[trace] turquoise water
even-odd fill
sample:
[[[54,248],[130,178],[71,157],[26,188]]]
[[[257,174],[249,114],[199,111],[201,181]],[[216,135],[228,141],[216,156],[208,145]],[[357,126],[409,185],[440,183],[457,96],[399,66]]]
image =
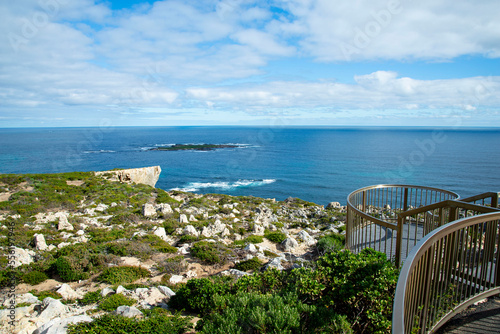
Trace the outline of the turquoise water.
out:
[[[156,186],[165,190],[179,189],[201,193],[223,193],[233,195],[250,195],[281,200],[291,196],[322,204],[334,201],[345,203],[347,195],[358,188],[379,183],[428,185],[455,191],[464,196],[490,191],[500,191],[500,176],[498,167],[500,162],[500,129],[479,129],[447,130],[396,128],[291,128],[269,127],[265,128],[235,127],[105,127],[99,128],[44,128],[0,129],[0,173],[45,173],[105,170],[116,168],[131,168],[160,165],[163,171]],[[151,151],[150,148],[176,143],[238,144],[237,148],[216,150],[207,152],[185,151]]]

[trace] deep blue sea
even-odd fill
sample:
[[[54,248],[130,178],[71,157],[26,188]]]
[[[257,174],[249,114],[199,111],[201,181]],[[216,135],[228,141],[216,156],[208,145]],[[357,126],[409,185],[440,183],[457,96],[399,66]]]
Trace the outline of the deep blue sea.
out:
[[[464,197],[488,191],[500,191],[500,129],[459,129],[371,128],[194,127],[97,127],[93,128],[38,128],[0,129],[0,173],[50,173],[76,171],[96,171],[117,168],[132,168],[159,165],[163,170],[156,186],[165,190],[178,189],[200,193],[221,193],[233,195],[250,195],[281,200],[291,196],[324,205],[334,200],[345,204],[347,195],[358,188],[376,184],[404,184],[427,185],[454,191]],[[178,143],[185,144],[237,144],[238,148],[222,149],[207,152],[195,151],[154,151],[149,148]]]

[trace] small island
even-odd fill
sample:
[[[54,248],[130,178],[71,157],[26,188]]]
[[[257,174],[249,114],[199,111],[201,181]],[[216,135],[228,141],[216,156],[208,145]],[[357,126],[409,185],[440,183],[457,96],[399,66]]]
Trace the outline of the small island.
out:
[[[238,145],[230,144],[174,144],[176,145],[168,146],[164,146],[153,148],[150,150],[169,151],[191,150],[202,151],[211,151],[216,149],[227,148],[235,148],[239,147]]]

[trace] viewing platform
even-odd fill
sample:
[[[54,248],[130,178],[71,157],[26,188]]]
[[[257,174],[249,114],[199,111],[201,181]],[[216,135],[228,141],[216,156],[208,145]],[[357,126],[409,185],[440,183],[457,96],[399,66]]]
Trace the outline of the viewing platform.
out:
[[[395,295],[393,311],[393,333],[433,333],[452,317],[477,301],[500,293],[500,223],[499,194],[491,192],[463,199],[456,193],[436,188],[406,185],[378,185],[363,188],[355,191],[348,196],[347,202],[346,247],[356,253],[365,248],[372,248],[386,254],[401,270]]]

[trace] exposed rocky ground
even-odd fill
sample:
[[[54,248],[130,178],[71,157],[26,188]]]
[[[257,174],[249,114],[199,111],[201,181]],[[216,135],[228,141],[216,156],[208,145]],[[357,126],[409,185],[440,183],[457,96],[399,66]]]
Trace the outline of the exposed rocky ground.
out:
[[[251,272],[273,268],[280,270],[303,266],[319,255],[317,241],[326,236],[344,234],[345,207],[334,201],[325,207],[295,198],[289,198],[284,201],[251,197],[236,197],[215,194],[201,195],[176,191],[167,192],[142,184],[132,185],[106,180],[91,173],[70,173],[57,175],[0,176],[0,239],[2,262],[0,281],[3,285],[0,315],[0,326],[2,333],[65,333],[68,323],[88,322],[97,316],[111,312],[130,317],[146,317],[145,310],[157,307],[168,309],[169,298],[175,293],[177,287],[190,279],[218,275],[243,276]],[[13,301],[8,292],[13,274],[16,278],[15,320],[11,318]],[[111,307],[102,306],[111,296],[120,294],[128,298],[123,306],[118,298]],[[127,273],[110,270],[114,268],[131,268]],[[14,256],[11,264],[6,260],[9,252]],[[15,328],[8,323],[14,320]]]

